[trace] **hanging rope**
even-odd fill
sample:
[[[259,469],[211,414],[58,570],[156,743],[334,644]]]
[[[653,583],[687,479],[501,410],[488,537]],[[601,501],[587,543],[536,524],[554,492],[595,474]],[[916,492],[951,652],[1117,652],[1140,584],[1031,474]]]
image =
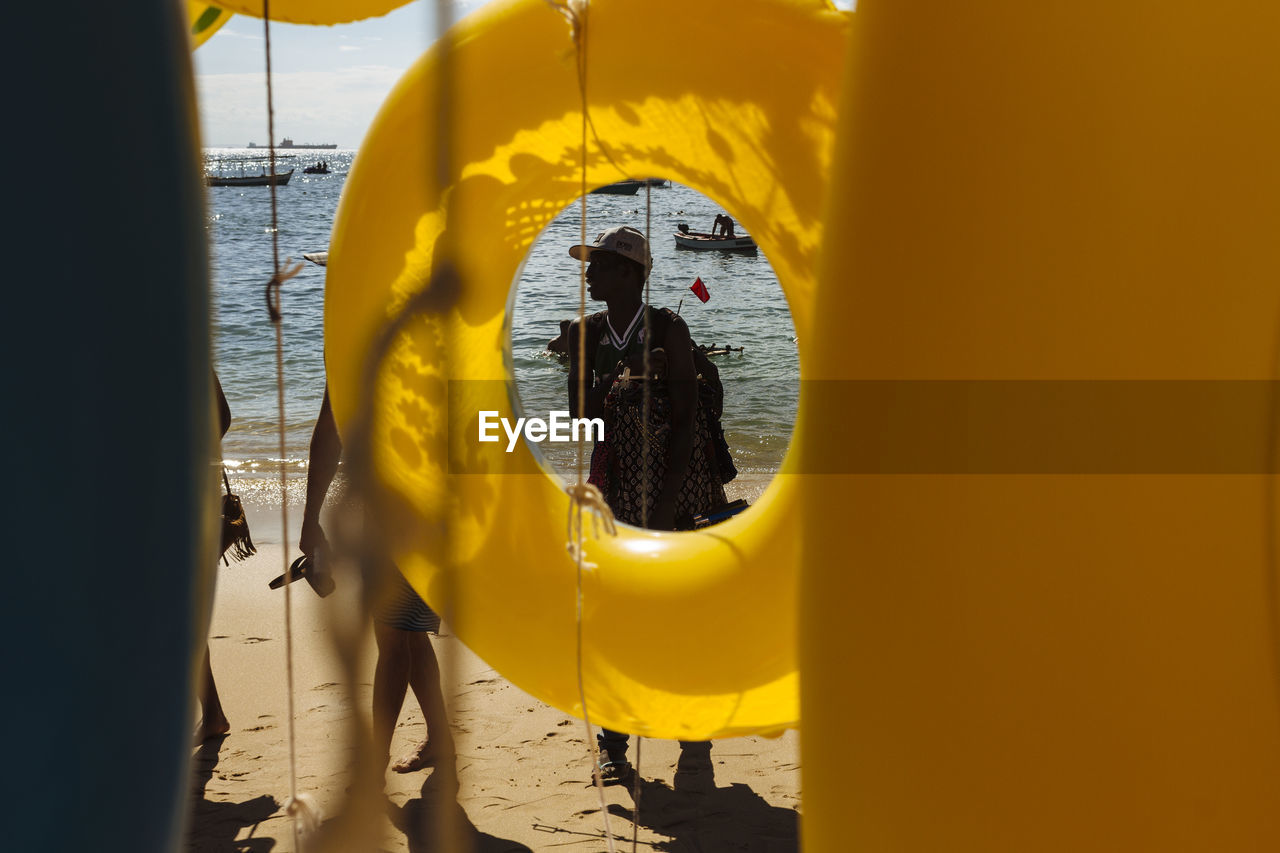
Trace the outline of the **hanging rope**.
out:
[[[436,147],[435,180],[438,187],[450,186],[454,172],[454,117],[456,98],[453,82],[455,63],[453,27],[454,3],[449,0],[435,0],[435,25],[438,35],[440,74],[438,79],[435,130]],[[439,786],[436,791],[435,811],[438,815],[435,844],[443,849],[465,849],[464,830],[460,818],[462,811],[453,804],[445,786]],[[436,294],[431,301],[438,302],[440,292],[457,292],[461,285],[461,272],[455,261],[454,246],[451,242],[440,247],[445,253],[444,263],[438,261],[427,287]],[[439,526],[440,550],[446,557],[441,562],[441,599],[446,607],[442,617],[450,616],[457,589],[456,574],[449,541],[451,525],[444,523]],[[456,658],[440,654],[438,662],[440,698],[447,720],[449,704],[445,700],[446,685],[456,684],[455,672]],[[456,337],[449,334],[443,354],[445,372],[448,376]],[[447,523],[448,509],[440,511]]]
[[[301,263],[291,269],[282,269],[279,258],[277,193],[274,178],[276,166],[270,36],[269,0],[263,0],[264,48],[266,68],[266,86],[269,152],[272,252],[272,276],[265,288],[269,316],[274,330],[278,421],[277,425],[280,466],[280,496],[282,529],[287,538],[289,529],[288,512],[283,345],[281,298],[281,285],[301,269]],[[285,580],[284,615],[289,769],[289,796],[284,809],[290,818],[295,851],[302,851],[301,837],[319,826],[321,817],[318,807],[310,796],[297,793],[296,734],[294,716],[294,681],[291,609],[292,572],[287,546],[281,549]]]
[[[1272,644],[1272,677],[1280,690],[1280,318],[1277,318],[1271,362],[1266,435],[1270,437],[1264,455],[1266,477],[1264,481],[1264,507],[1266,522],[1264,557],[1266,574],[1269,619]]]
[[[644,344],[642,348],[644,375],[645,380],[642,389],[642,421],[645,425],[642,435],[642,457],[648,461],[651,448],[650,444],[651,386],[652,371],[651,360],[652,339],[651,308],[651,287],[650,270],[652,262],[651,215],[651,186],[647,177],[645,183],[646,212],[645,217],[645,235],[648,257],[645,274],[644,321]],[[638,845],[638,831],[640,803],[640,791],[639,782],[641,769],[640,765],[642,736],[636,735],[636,763],[632,781],[633,819],[632,853],[636,853]],[[642,480],[642,527],[648,528],[648,502],[650,465],[645,464]]]
[[[616,532],[612,514],[598,489],[584,480],[585,439],[580,436],[576,448],[576,483],[566,488],[569,498],[568,549],[576,564],[576,670],[579,699],[583,717],[587,754],[592,767],[592,776],[598,795],[608,853],[616,851],[610,826],[597,745],[592,730],[583,674],[584,636],[583,614],[584,606],[583,579],[585,570],[597,567],[587,562],[584,544],[584,513],[591,511],[598,535],[600,523],[611,535]],[[545,0],[549,5],[561,13],[569,23],[575,50],[581,112],[580,229],[579,243],[586,246],[587,186],[587,142],[589,122],[587,92],[588,1],[584,0]],[[578,353],[577,410],[580,416],[586,412],[586,384],[589,368],[586,362],[586,254],[579,260]]]

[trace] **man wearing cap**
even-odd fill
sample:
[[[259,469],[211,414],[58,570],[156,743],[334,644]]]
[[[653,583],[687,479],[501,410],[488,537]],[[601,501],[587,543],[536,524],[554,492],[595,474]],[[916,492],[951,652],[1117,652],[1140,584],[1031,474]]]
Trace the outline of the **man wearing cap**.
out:
[[[620,521],[653,529],[676,530],[677,502],[688,473],[694,437],[693,426],[697,408],[696,381],[688,329],[683,320],[648,308],[642,298],[651,263],[646,237],[633,227],[620,226],[601,233],[594,244],[573,246],[568,252],[574,259],[587,261],[586,278],[589,298],[607,303],[606,310],[587,318],[587,356],[585,414],[577,412],[580,368],[578,361],[578,320],[572,322],[569,332],[570,377],[569,390],[571,417],[601,417],[609,424],[605,403],[617,380],[628,370],[635,378],[643,377],[646,324],[658,345],[649,352],[651,375],[665,379],[670,401],[658,405],[670,430],[664,459],[649,467],[650,480],[645,495],[632,494],[613,479],[604,495]]]
[[[705,412],[698,406],[697,377],[692,357],[690,333],[684,321],[669,310],[655,310],[643,303],[644,286],[652,265],[647,239],[636,229],[622,225],[602,232],[593,244],[570,247],[569,256],[586,263],[587,295],[606,304],[606,309],[570,325],[568,336],[570,365],[568,389],[572,417],[604,418],[606,439],[593,449],[591,482],[599,487],[618,521],[660,530],[691,529],[693,516],[725,504],[723,485],[706,452],[709,433]],[[606,730],[599,738],[602,771],[606,778],[624,778],[631,770],[626,758],[627,735]],[[585,325],[585,361],[580,364],[579,339]],[[579,407],[580,377],[584,385],[584,399]],[[648,377],[644,366],[647,347],[649,364]]]

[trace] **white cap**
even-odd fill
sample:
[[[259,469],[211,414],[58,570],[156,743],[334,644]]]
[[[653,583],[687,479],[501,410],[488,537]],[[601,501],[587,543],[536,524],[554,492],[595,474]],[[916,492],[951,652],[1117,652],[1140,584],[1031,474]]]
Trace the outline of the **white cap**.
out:
[[[642,265],[647,274],[651,268],[651,258],[646,238],[641,232],[631,226],[619,226],[599,233],[593,245],[575,245],[569,249],[569,255],[575,259],[590,261],[592,255],[598,252],[608,252],[623,256]]]

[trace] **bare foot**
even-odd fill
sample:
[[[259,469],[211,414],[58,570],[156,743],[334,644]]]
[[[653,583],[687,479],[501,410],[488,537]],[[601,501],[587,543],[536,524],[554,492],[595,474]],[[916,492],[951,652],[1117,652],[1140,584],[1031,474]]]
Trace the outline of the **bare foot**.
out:
[[[404,756],[391,765],[391,770],[397,773],[411,773],[429,767],[434,766],[441,756],[430,739],[424,741]]]
[[[229,733],[231,728],[229,722],[223,715],[217,718],[207,721],[203,719],[197,726],[193,739],[196,746],[203,743],[223,736]]]

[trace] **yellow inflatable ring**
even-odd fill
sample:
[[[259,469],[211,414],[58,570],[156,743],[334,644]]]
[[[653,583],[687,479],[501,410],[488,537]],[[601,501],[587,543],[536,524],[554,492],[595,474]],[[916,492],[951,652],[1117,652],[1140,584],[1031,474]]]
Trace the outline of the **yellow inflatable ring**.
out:
[[[346,23],[384,15],[405,4],[410,0],[273,0],[270,4],[270,20],[300,24],[333,24]],[[217,0],[213,5],[221,8],[253,17],[262,18],[263,3],[259,0]]]
[[[516,0],[488,7],[456,27],[449,62],[454,112],[447,118],[455,167],[444,185],[435,177],[441,54],[433,47],[393,90],[355,160],[336,219],[328,268],[325,322],[326,358],[334,412],[345,435],[354,423],[371,341],[427,279],[453,266],[460,278],[433,283],[430,303],[397,339],[377,379],[373,452],[390,544],[402,571],[431,604],[443,607],[461,639],[515,683],[555,707],[581,715],[576,666],[575,567],[566,549],[568,502],[562,483],[539,467],[527,449],[477,442],[478,411],[491,409],[514,419],[508,309],[514,279],[535,237],[580,191],[581,114],[574,45],[567,22],[542,0]],[[592,188],[628,176],[662,176],[696,188],[723,205],[753,234],[771,262],[790,302],[805,367],[823,205],[849,17],[824,2],[744,1],[729,15],[680,0],[612,0],[590,4],[587,91],[597,140],[589,143],[587,181]],[[705,533],[661,534],[622,527],[616,538],[588,536],[583,623],[583,671],[591,720],[626,732],[687,739],[779,731],[798,722],[796,627],[797,507],[794,463],[789,459],[754,509]],[[662,57],[681,56],[681,62],[646,61],[646,33],[663,32]],[[577,267],[566,257],[564,308],[577,309]],[[441,528],[447,531],[452,575],[438,571]],[[802,399],[797,435],[807,428]]]
[[[197,48],[203,44],[232,17],[232,14],[224,9],[201,2],[193,2],[189,0],[187,4],[189,27],[192,49]]]

